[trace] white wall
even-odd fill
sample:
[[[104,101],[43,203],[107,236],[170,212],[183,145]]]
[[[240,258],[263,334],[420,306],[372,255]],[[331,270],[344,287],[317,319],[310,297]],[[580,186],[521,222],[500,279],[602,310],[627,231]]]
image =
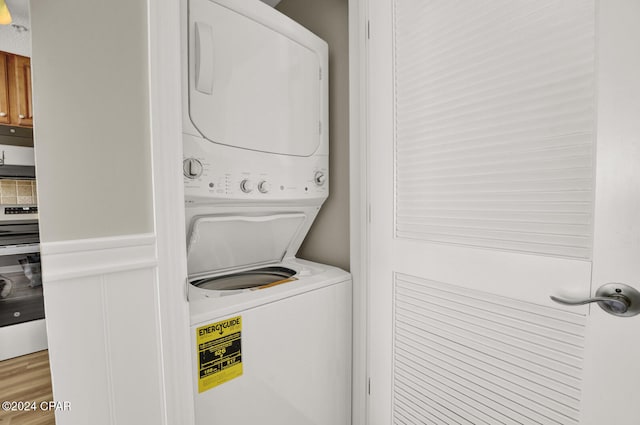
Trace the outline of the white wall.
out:
[[[39,192],[41,240],[46,242],[151,232],[153,228],[151,185],[148,89],[147,15],[146,2],[141,0],[85,1],[62,0],[58,1],[34,0],[31,5],[34,132]]]
[[[186,274],[184,234],[183,219],[180,134],[178,1],[170,0],[54,1],[31,0],[36,163],[38,176],[44,294],[54,399],[71,403],[71,409],[56,412],[56,425],[193,424],[187,303],[183,286]]]
[[[297,0],[282,0],[275,8],[295,20],[326,41],[329,46],[329,98],[330,194],[311,229],[298,254],[299,257],[336,266],[346,270],[350,270],[349,223],[349,104],[348,0],[319,0],[315,1]]]

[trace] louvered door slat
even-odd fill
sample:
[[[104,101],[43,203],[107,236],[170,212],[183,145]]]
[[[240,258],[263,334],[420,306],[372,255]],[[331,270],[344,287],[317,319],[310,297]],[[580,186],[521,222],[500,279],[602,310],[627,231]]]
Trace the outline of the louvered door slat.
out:
[[[396,274],[394,288],[394,400],[443,419],[442,412],[435,410],[426,402],[418,407],[415,402],[425,396],[442,408],[457,404],[456,416],[474,423],[565,424],[577,423],[580,405],[580,392],[584,346],[585,316],[494,295],[404,274]],[[411,395],[412,388],[418,393]]]
[[[594,1],[564,1],[512,2],[485,0],[478,2],[395,0],[395,169],[396,237],[573,258],[590,259],[592,247],[593,196],[593,163],[595,114]],[[529,202],[520,202],[524,196]]]

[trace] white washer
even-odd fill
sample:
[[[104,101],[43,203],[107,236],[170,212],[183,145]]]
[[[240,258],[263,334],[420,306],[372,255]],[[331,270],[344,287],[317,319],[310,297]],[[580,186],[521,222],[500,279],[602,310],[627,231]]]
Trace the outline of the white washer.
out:
[[[350,424],[351,360],[351,275],[336,268],[294,258],[328,193],[328,51],[326,43],[296,23],[257,0],[187,0],[183,4],[183,135],[186,223],[196,424],[281,425],[346,425]]]
[[[287,253],[297,251],[308,216],[303,212],[288,211],[278,212],[262,211],[261,215],[243,214],[241,209],[234,214],[218,210],[219,214],[197,215],[192,219],[188,249],[188,266],[190,271],[189,300],[190,304],[196,425],[234,422],[239,425],[346,425],[350,424],[351,334],[351,279],[349,274],[337,268],[298,259]],[[240,322],[238,328],[228,333],[223,326],[232,321]],[[209,335],[206,330],[220,325],[220,330]]]
[[[221,291],[194,288],[190,295],[192,322],[192,346],[197,347],[198,330],[237,317],[241,318],[240,344],[242,368],[242,375],[200,393],[198,381],[202,369],[199,365],[199,359],[193,364],[196,424],[217,424],[232,423],[242,425],[348,425],[350,420],[351,319],[347,313],[351,310],[351,283],[349,275],[338,269],[292,258],[277,264],[277,268],[288,268],[295,271],[297,280],[261,290],[247,290],[227,296]],[[205,367],[215,361],[215,357],[204,360]]]

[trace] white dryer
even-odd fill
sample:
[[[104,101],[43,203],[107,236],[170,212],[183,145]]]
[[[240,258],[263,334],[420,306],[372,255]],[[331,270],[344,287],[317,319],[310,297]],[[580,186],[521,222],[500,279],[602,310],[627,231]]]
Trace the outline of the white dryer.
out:
[[[183,135],[186,223],[196,424],[281,425],[346,425],[350,423],[351,331],[351,279],[348,273],[333,267],[296,259],[295,255],[328,193],[328,51],[326,43],[304,28],[258,0],[188,0],[183,3]]]

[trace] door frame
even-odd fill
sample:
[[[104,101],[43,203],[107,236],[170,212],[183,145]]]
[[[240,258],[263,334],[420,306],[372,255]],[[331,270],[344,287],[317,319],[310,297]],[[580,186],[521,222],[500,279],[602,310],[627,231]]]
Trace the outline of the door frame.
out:
[[[193,392],[189,327],[189,311],[186,282],[187,274],[184,226],[184,192],[181,162],[182,154],[182,129],[181,116],[182,100],[180,87],[182,63],[180,53],[180,3],[172,0],[147,1],[148,25],[148,48],[149,114],[154,223],[154,231],[156,239],[157,319],[158,331],[161,337],[162,383],[164,424],[178,424],[191,425],[195,423],[193,408]]]
[[[353,328],[352,363],[352,425],[364,425],[368,423],[369,366],[368,361],[368,306],[369,300],[368,281],[369,259],[369,219],[370,207],[369,184],[368,123],[368,61],[367,42],[370,32],[368,17],[368,0],[348,0],[349,22],[349,102],[350,202],[350,267],[353,278],[353,303],[352,324]]]

